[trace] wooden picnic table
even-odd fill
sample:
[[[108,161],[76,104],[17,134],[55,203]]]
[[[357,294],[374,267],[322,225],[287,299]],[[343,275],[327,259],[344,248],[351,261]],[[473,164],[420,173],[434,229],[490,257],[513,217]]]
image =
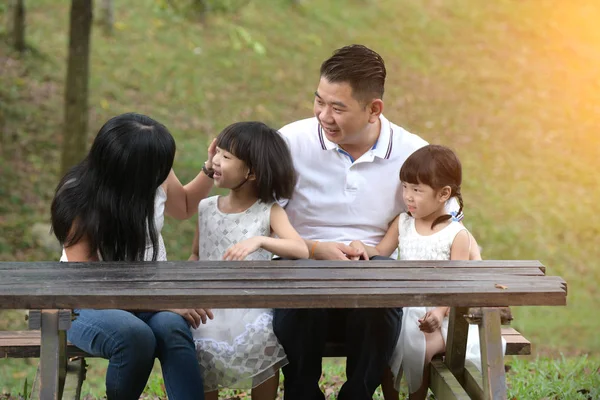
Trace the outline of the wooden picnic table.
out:
[[[544,266],[537,261],[327,261],[297,260],[293,261],[193,262],[106,262],[84,263],[34,262],[0,262],[0,309],[42,309],[40,325],[42,336],[40,362],[41,398],[59,398],[59,365],[65,358],[65,331],[70,327],[71,313],[59,311],[85,308],[145,310],[200,307],[213,308],[371,308],[417,306],[451,306],[445,362],[437,368],[432,385],[441,385],[437,392],[459,393],[463,388],[471,398],[506,399],[506,388],[501,343],[500,314],[497,306],[557,306],[566,304],[566,282],[559,277],[546,276]],[[482,384],[474,383],[473,373],[464,366],[468,324],[465,318],[469,307],[484,307],[479,322],[482,353]]]

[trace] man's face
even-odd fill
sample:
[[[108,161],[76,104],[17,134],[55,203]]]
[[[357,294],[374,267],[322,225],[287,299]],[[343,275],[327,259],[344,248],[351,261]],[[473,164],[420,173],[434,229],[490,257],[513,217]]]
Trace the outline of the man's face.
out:
[[[314,113],[320,124],[328,140],[338,145],[360,145],[365,140],[369,124],[370,112],[370,108],[357,100],[352,95],[352,89],[349,83],[345,82],[335,83],[330,82],[322,76],[315,95],[314,106]]]

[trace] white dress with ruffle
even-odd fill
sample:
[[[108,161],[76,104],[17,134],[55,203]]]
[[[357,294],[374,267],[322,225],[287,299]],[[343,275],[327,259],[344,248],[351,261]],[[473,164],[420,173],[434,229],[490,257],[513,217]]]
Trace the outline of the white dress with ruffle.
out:
[[[248,388],[257,386],[274,375],[276,371],[287,363],[287,358],[273,331],[271,309],[213,309],[214,319],[192,330],[198,358],[202,368],[205,392],[213,391],[222,387],[233,388]],[[218,195],[200,201],[199,210],[199,260],[221,260],[226,250],[238,242],[257,236],[270,236],[270,214],[273,203],[266,204],[258,201],[241,213],[222,213],[218,208]],[[270,252],[260,249],[246,257],[246,260],[260,260],[269,261],[272,256]]]
[[[395,377],[395,388],[399,389],[401,378],[399,374],[401,368],[406,379],[410,393],[416,392],[421,385],[426,348],[425,335],[420,331],[418,320],[435,307],[403,307],[403,313],[401,331],[390,363],[392,372]],[[416,231],[414,218],[405,213],[401,213],[399,221],[399,260],[449,260],[452,245],[457,234],[466,228],[458,222],[454,221],[442,229],[428,236],[421,235]],[[469,325],[466,359],[472,362],[481,370],[481,364],[478,325]],[[444,341],[446,341],[448,330],[448,317],[444,317],[441,329]],[[503,353],[505,350],[505,342],[503,338]]]

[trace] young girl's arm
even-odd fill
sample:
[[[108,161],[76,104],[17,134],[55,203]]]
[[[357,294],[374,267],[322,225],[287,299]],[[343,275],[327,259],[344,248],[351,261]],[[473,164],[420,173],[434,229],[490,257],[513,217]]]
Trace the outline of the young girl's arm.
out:
[[[292,226],[283,208],[275,203],[271,209],[270,223],[272,232],[279,237],[278,238],[259,236],[242,241],[233,246],[226,251],[223,257],[224,260],[243,260],[248,255],[261,248],[284,258],[290,258],[294,259],[301,258],[308,258],[309,252],[304,241]]]
[[[390,225],[385,235],[378,245],[374,246],[369,246],[359,241],[354,241],[349,245],[363,251],[366,253],[367,259],[378,255],[388,257],[392,255],[398,246],[399,228],[398,229],[399,221],[399,217],[398,215]]]
[[[199,202],[208,196],[213,185],[213,179],[209,178],[202,170],[188,185],[183,186],[175,174],[173,170],[171,170],[163,186],[167,195],[167,199],[165,205],[165,213],[170,216],[180,220],[189,218],[196,213]],[[212,167],[212,159],[215,153],[216,145],[216,140],[213,140],[210,145],[208,151],[208,167]]]
[[[466,229],[462,229],[455,237],[451,247],[451,253],[450,260],[469,260],[471,248],[471,235]],[[420,329],[425,332],[432,332],[440,328],[443,320],[449,311],[449,307],[436,307],[436,308],[426,313],[424,317],[420,320]]]

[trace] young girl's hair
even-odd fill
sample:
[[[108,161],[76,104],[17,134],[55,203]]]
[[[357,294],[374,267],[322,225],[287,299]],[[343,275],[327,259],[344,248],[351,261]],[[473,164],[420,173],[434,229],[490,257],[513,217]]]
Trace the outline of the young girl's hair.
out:
[[[239,122],[228,126],[218,135],[216,145],[220,148],[231,153],[244,162],[255,176],[255,182],[259,201],[266,203],[281,199],[287,199],[291,198],[296,182],[296,176],[291,155],[286,143],[277,131],[260,122]]]
[[[51,208],[52,228],[59,241],[66,247],[76,243],[84,237],[90,244],[90,257],[98,253],[103,260],[116,261],[142,261],[147,247],[150,243],[153,247],[152,260],[156,260],[158,252],[158,235],[154,222],[154,202],[157,189],[166,179],[172,167],[176,148],[174,139],[165,126],[146,116],[133,113],[128,113],[114,117],[105,123],[98,133],[87,156],[67,173],[58,184]]]
[[[427,145],[412,153],[403,164],[400,171],[400,181],[412,184],[423,184],[431,187],[436,191],[446,186],[450,186],[451,192],[450,197],[456,197],[459,203],[459,209],[458,214],[461,214],[463,207],[463,201],[461,193],[462,169],[460,161],[454,152],[450,149],[444,146],[438,145]],[[451,218],[451,215],[446,214],[437,218],[432,224],[432,228],[439,223],[443,222]]]

